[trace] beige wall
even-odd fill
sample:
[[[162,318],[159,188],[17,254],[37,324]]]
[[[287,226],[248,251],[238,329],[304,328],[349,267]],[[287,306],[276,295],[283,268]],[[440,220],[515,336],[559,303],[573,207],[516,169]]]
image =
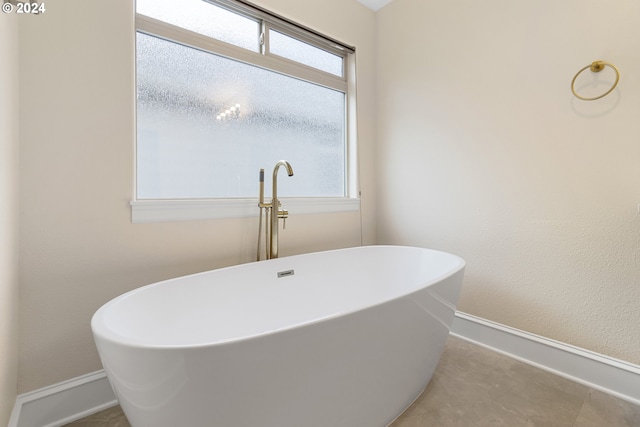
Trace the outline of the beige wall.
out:
[[[258,218],[131,225],[129,203],[133,193],[134,34],[132,1],[58,0],[36,19],[23,20],[20,27],[21,131],[20,316],[19,391],[26,392],[102,368],[92,340],[89,322],[94,311],[106,301],[130,289],[165,278],[253,260]],[[371,243],[374,238],[373,192],[373,50],[374,13],[355,3],[347,6],[349,19],[333,13],[344,4],[341,0],[305,2],[305,8],[293,1],[266,0],[259,3],[358,47],[361,108],[358,120],[360,124],[364,220],[356,213],[291,216],[281,237],[282,255]]]
[[[640,3],[626,0],[589,1],[427,0],[396,0],[378,12],[378,83],[379,147],[379,242],[427,246],[454,252],[465,258],[468,266],[459,308],[468,313],[634,363],[640,364],[640,214],[640,35]],[[612,61],[621,71],[618,90],[595,102],[580,101],[571,95],[570,82],[578,70],[598,59]],[[613,79],[611,74],[599,76],[595,89],[604,92]],[[578,84],[586,94],[593,94],[589,72]]]
[[[17,232],[18,224],[18,55],[18,16],[1,14],[0,19],[0,90],[0,425],[7,425],[16,398],[18,365],[17,353],[18,331],[18,236]]]

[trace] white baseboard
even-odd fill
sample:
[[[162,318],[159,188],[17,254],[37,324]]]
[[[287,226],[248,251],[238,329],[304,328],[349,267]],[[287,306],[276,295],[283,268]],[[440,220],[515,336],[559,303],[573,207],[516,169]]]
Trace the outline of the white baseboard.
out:
[[[450,334],[561,376],[636,404],[640,406],[640,366],[635,365],[509,327],[464,313],[457,311]],[[116,405],[117,401],[103,370],[89,374],[18,396],[8,427],[58,427]]]
[[[555,374],[625,400],[640,406],[640,366],[635,365],[593,352],[543,337],[493,322],[461,312],[457,312],[452,325],[451,334],[458,337]]]
[[[59,427],[92,414],[117,405],[117,401],[104,371],[99,371],[27,393],[18,395],[8,427]]]

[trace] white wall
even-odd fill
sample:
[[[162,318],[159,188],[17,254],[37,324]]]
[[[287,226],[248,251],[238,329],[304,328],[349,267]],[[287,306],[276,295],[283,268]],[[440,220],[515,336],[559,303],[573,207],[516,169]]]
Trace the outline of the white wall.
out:
[[[19,391],[25,392],[102,368],[92,340],[89,321],[96,309],[110,299],[126,291],[165,278],[254,260],[258,218],[131,225],[129,205],[133,190],[134,39],[132,1],[58,0],[36,19],[26,19],[20,24],[21,128],[20,309]],[[281,255],[370,243],[374,238],[372,183],[373,154],[373,34],[375,22],[373,13],[355,2],[344,6],[342,0],[314,0],[302,6],[292,1],[266,0],[259,3],[358,47],[361,108],[359,117],[362,156],[363,222],[358,213],[291,216],[280,236]],[[340,7],[347,7],[349,19],[333,13]]]
[[[471,314],[628,361],[640,364],[640,216],[637,211],[640,200],[640,89],[640,3],[627,0],[596,1],[590,0],[512,2],[508,0],[396,0],[378,12],[378,83],[379,147],[379,243],[413,244],[447,250],[463,256],[468,264],[459,309]],[[601,100],[586,103],[572,96],[569,85],[576,72],[598,58],[611,61],[621,69],[619,88]],[[600,75],[593,89],[589,72],[578,84],[587,95],[606,90],[612,74]]]
[[[0,425],[7,425],[16,398],[18,365],[17,353],[18,333],[18,233],[18,131],[18,16],[3,14],[0,18],[0,89]]]

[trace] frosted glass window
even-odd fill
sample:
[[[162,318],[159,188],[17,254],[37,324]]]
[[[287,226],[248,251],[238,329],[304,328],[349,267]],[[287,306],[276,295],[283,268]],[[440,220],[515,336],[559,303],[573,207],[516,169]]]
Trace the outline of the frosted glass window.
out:
[[[338,76],[343,76],[343,58],[274,30],[269,30],[269,52],[278,55]]]
[[[346,130],[345,93],[148,35],[137,33],[137,195],[139,199],[165,199],[257,197],[259,168],[266,168],[266,190],[269,194],[271,171],[276,162],[282,159],[290,160],[295,172],[294,177],[279,180],[279,196],[344,197],[346,193],[345,171],[346,167]]]
[[[259,22],[201,0],[137,0],[136,9],[138,13],[223,41],[237,46],[257,52],[259,51],[259,38],[260,26]]]

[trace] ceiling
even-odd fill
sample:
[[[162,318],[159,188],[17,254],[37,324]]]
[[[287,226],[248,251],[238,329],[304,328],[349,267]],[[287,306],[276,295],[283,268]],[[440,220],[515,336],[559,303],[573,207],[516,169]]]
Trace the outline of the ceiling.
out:
[[[392,1],[393,0],[356,0],[374,11],[376,11],[383,7]]]

